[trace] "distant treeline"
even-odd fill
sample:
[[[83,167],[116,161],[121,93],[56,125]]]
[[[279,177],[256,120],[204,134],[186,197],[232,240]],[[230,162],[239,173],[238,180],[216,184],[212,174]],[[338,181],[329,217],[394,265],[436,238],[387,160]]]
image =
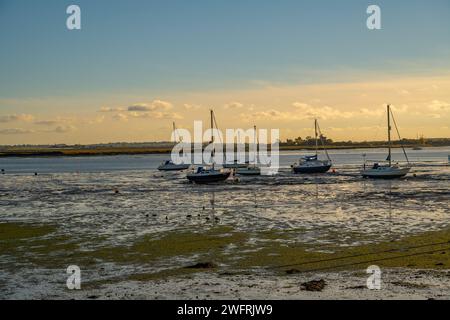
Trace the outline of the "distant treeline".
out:
[[[170,142],[128,143],[119,143],[88,145],[28,145],[0,146],[0,157],[50,157],[73,156],[84,156],[134,154],[170,154],[175,144]],[[323,136],[322,137],[323,144],[329,149],[343,149],[372,148],[387,147],[387,141],[364,141],[360,142],[346,141],[340,141],[336,142]],[[408,147],[433,147],[450,146],[450,138],[431,138],[427,140],[423,139],[404,139],[400,141],[392,141],[392,147],[399,147],[402,145]],[[280,141],[280,150],[291,150],[314,149],[316,141],[311,137],[306,137],[305,139],[299,138]],[[260,148],[264,148],[271,149],[270,145],[266,146],[260,145]],[[249,145],[245,145],[245,150],[249,150]],[[224,152],[228,149],[224,145]],[[194,151],[193,144],[190,149]],[[237,145],[233,146],[237,151]],[[206,147],[207,143],[202,146]]]

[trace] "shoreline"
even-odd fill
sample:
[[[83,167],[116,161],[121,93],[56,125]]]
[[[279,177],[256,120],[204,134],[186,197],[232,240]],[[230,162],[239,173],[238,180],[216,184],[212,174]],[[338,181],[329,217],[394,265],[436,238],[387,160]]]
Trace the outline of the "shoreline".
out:
[[[401,268],[383,269],[379,291],[367,288],[367,280],[370,275],[363,270],[353,271],[309,273],[298,275],[277,276],[263,273],[236,275],[218,274],[205,272],[187,276],[145,281],[127,281],[111,284],[106,283],[96,288],[86,288],[82,285],[81,290],[67,290],[61,286],[57,288],[47,288],[43,292],[41,287],[32,287],[25,291],[15,291],[10,288],[6,289],[0,297],[7,300],[22,299],[42,299],[59,300],[64,299],[87,300],[128,300],[132,299],[151,300],[234,300],[273,300],[318,300],[322,299],[345,300],[402,300],[406,299],[421,300],[445,300],[450,298],[448,291],[450,284],[450,270],[417,269]],[[316,291],[303,289],[302,283],[323,280],[325,284],[324,288]],[[64,280],[47,275],[49,281],[56,282]]]
[[[98,156],[136,155],[160,154],[161,155],[171,153],[172,148],[168,147],[164,148],[142,148],[117,147],[113,148],[94,148],[90,149],[78,148],[59,148],[25,149],[4,150],[0,151],[0,158],[21,157],[75,157]],[[326,146],[326,149],[331,150],[343,150],[366,149],[371,149],[388,148],[384,145],[359,145],[357,146]],[[280,146],[279,151],[308,151],[315,150],[315,146]],[[441,146],[423,146],[423,148],[435,148],[448,147],[445,145]],[[397,149],[402,148],[398,144],[391,147]],[[406,146],[407,149],[416,147],[414,146]]]

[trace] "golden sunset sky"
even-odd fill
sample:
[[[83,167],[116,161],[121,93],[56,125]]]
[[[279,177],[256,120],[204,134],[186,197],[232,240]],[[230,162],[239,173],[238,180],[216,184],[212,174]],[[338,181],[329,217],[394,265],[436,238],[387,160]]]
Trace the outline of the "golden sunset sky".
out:
[[[450,5],[448,1],[378,1],[382,11],[382,30],[368,30],[366,26],[366,3],[355,0],[338,3],[334,1],[255,1],[237,2],[219,1],[212,3],[204,1],[189,5],[181,1],[167,3],[160,1],[78,1],[82,11],[82,30],[70,31],[65,28],[65,4],[53,0],[41,4],[19,1],[0,1],[0,144],[87,144],[91,143],[169,141],[173,121],[181,128],[192,129],[194,120],[203,120],[208,125],[209,109],[214,109],[220,129],[233,128],[279,128],[281,139],[313,135],[313,119],[318,118],[324,135],[336,141],[386,140],[385,105],[391,104],[403,138],[450,137]]]

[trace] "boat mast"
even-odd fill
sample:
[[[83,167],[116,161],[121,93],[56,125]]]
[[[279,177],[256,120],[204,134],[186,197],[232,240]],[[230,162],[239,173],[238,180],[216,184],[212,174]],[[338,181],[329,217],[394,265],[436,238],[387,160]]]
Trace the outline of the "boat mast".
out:
[[[173,129],[174,137],[174,141],[177,142],[176,135],[176,131],[175,122],[173,122]]]
[[[258,151],[258,147],[259,145],[257,137],[257,129],[255,124],[254,126],[254,141],[253,143],[255,144],[255,148],[254,163],[256,166],[258,159],[258,154],[257,156]]]
[[[211,135],[211,144],[213,144],[214,144],[214,137],[213,128],[213,111],[214,110],[210,109],[210,117]],[[214,149],[214,145],[213,146],[213,148],[211,152],[212,162],[212,169],[214,169],[214,159],[213,159],[215,151]]]
[[[388,147],[389,151],[388,155],[389,165],[390,167],[392,162],[391,155],[391,133],[390,116],[390,106],[388,103],[387,108],[387,112],[388,130]]]
[[[213,111],[211,108],[210,113],[210,120],[211,136],[211,143],[215,142],[214,141],[213,126]]]
[[[315,144],[316,156],[318,156],[318,138],[317,123],[317,119],[315,119]]]

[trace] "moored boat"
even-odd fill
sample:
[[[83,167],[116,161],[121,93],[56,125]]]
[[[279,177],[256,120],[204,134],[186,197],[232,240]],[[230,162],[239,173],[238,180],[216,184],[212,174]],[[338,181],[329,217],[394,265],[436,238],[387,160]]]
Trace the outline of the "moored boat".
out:
[[[187,179],[191,182],[193,182],[199,184],[211,183],[216,182],[220,182],[226,180],[230,176],[231,172],[232,171],[219,170],[212,168],[207,169],[207,168],[202,167],[198,167],[196,172],[190,173],[187,174]]]
[[[410,171],[409,167],[400,168],[399,166],[395,165],[380,165],[376,162],[371,169],[363,170],[362,173],[363,177],[367,178],[390,179],[400,178],[406,175]]]
[[[318,160],[317,156],[306,156],[299,160],[300,161],[298,165],[294,165],[293,168],[294,173],[306,174],[317,173],[325,173],[329,171],[332,165],[331,161],[329,160]]]
[[[223,164],[223,168],[232,169],[245,168],[249,165],[246,163],[240,163],[236,160],[235,159],[233,163],[227,163]]]
[[[160,171],[179,171],[186,170],[190,168],[190,165],[188,164],[176,164],[174,163],[170,160],[165,160],[157,169]]]
[[[246,163],[245,167],[237,168],[235,172],[239,175],[248,176],[252,176],[261,175],[261,168],[257,166],[257,156],[259,144],[257,137],[257,133],[256,126],[254,126],[254,143],[256,143],[255,150],[256,153],[253,158],[251,165],[250,162]]]
[[[261,175],[261,171],[259,167],[255,166],[252,165],[251,167],[250,165],[244,168],[239,168],[236,170],[236,174],[247,176],[252,176]]]
[[[190,164],[183,164],[185,163],[177,164],[175,163],[171,160],[165,160],[157,169],[160,171],[179,171],[186,170],[190,168]],[[177,141],[176,136],[176,129],[175,122],[173,122],[173,130],[175,139],[173,140]],[[180,142],[181,140],[182,139],[177,140]]]
[[[304,174],[325,173],[329,171],[332,165],[332,162],[325,147],[320,130],[317,119],[315,119],[315,155],[311,156],[305,156],[300,159],[298,165],[297,163],[292,166],[293,172],[297,174]],[[320,141],[327,159],[325,160],[319,160],[318,156],[319,156],[318,152],[319,148],[318,144],[319,140],[319,132],[320,134]]]
[[[402,145],[403,152],[408,163],[408,166],[401,167],[397,164],[392,164],[391,139],[391,115],[393,118],[393,114],[389,104],[387,107],[388,141],[388,156],[386,160],[389,163],[381,165],[377,162],[373,164],[373,166],[367,169],[366,161],[364,159],[364,167],[360,174],[365,178],[380,179],[393,179],[400,178],[406,176],[409,172],[411,168],[409,164],[409,160],[405,150]],[[394,118],[393,121],[400,139],[399,131],[395,122]]]
[[[187,179],[191,182],[198,183],[196,184],[201,184],[219,182],[226,180],[230,175],[232,171],[226,170],[219,170],[215,169],[214,164],[214,153],[215,155],[214,148],[211,152],[211,156],[212,162],[211,168],[206,168],[202,166],[198,167],[196,171],[187,174]],[[213,128],[214,128],[215,119],[213,110],[210,110],[211,124],[211,144],[214,144],[214,132]]]

